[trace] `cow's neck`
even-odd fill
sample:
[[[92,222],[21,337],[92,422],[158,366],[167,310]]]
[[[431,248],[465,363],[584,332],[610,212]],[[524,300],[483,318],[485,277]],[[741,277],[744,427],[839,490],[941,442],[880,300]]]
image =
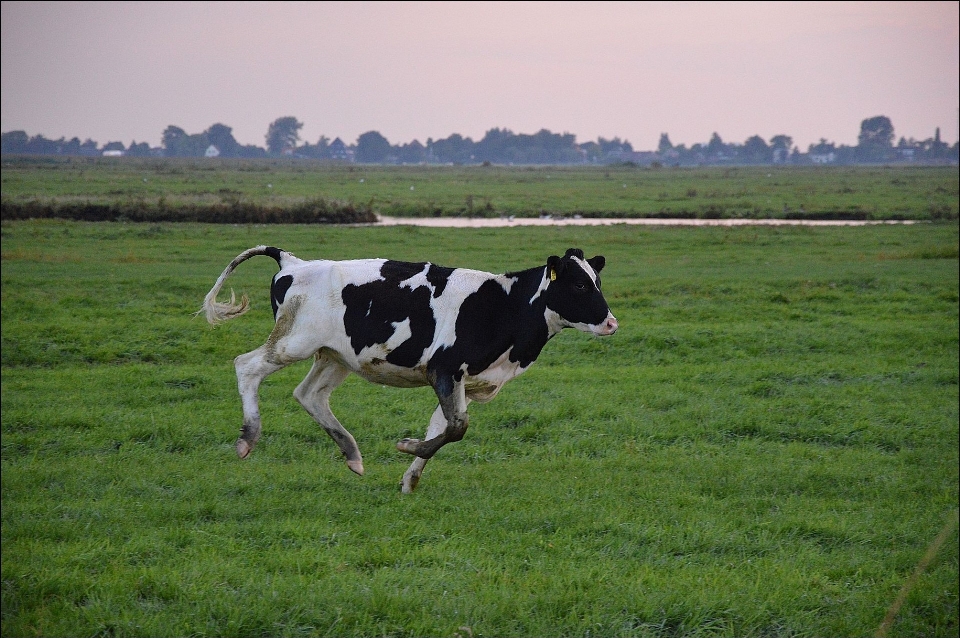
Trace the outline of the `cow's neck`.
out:
[[[510,311],[516,314],[516,321],[512,323],[515,331],[512,335],[513,349],[510,358],[526,367],[536,360],[547,341],[559,331],[548,326],[545,316],[546,303],[545,292],[545,266],[509,274],[518,279],[511,288],[510,297]]]

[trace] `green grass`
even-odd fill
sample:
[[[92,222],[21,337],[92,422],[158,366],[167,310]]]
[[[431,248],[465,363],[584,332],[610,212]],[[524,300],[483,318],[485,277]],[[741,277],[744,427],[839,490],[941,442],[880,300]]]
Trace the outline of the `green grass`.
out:
[[[39,221],[2,224],[2,635],[11,636],[870,636],[958,505],[958,223],[846,228],[768,227],[705,228],[589,227],[463,229],[107,224]],[[267,379],[262,389],[264,439],[246,462],[233,453],[241,416],[231,358],[262,344],[272,325],[267,285],[276,265],[267,258],[244,263],[227,283],[252,297],[251,312],[214,330],[193,314],[221,270],[240,250],[262,243],[280,246],[304,258],[392,257],[499,271],[530,267],[574,245],[607,257],[603,288],[622,329],[602,341],[568,330],[549,343],[537,364],[487,405],[471,405],[471,427],[464,441],[447,446],[429,463],[416,494],[401,496],[398,482],[410,459],[393,448],[400,437],[421,436],[435,403],[429,390],[391,390],[351,377],[333,396],[333,409],[358,440],[368,474],[353,476],[333,443],[290,396],[309,364],[294,365]],[[956,529],[910,591],[888,636],[958,635],[958,537]]]
[[[5,209],[31,205],[39,209],[45,206],[68,210],[93,203],[129,209],[129,219],[151,220],[162,211],[211,208],[287,208],[320,201],[387,215],[535,216],[542,213],[607,217],[920,219],[957,219],[960,178],[955,167],[859,167],[841,168],[751,167],[678,169],[645,169],[633,167],[393,167],[270,160],[215,160],[59,159],[5,159],[1,178]]]

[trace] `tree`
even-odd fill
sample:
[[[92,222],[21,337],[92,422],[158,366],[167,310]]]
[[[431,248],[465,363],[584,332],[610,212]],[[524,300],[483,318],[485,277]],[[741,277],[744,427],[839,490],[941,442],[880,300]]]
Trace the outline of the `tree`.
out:
[[[179,147],[182,140],[188,136],[184,129],[170,124],[162,133],[162,144],[168,155],[178,155]]]
[[[231,127],[217,123],[207,129],[204,133],[208,141],[218,149],[221,157],[234,157],[238,155],[238,151],[240,146],[233,136]]]
[[[756,135],[747,139],[743,146],[743,150],[746,161],[753,163],[764,163],[769,162],[771,153],[770,149],[764,140],[760,136]]]
[[[328,158],[330,154],[329,149],[331,141],[329,138],[322,134],[319,138],[315,147],[318,158]]]
[[[317,143],[313,146],[308,142],[297,148],[297,155],[313,159],[329,159],[330,155],[330,140],[326,136],[321,135]]]
[[[415,139],[411,143],[402,145],[398,150],[398,155],[401,162],[407,164],[417,164],[426,161],[426,148],[419,141]]]
[[[267,149],[270,153],[277,154],[293,150],[300,138],[299,131],[304,125],[292,116],[286,116],[277,119],[270,124],[266,136]]]
[[[357,141],[356,150],[356,158],[358,162],[372,163],[383,162],[391,152],[391,146],[387,139],[377,131],[369,131],[360,135]]]
[[[150,156],[150,145],[146,142],[137,143],[134,139],[128,147],[126,153],[127,156],[142,157],[146,157]]]
[[[436,159],[442,162],[446,162],[458,164],[469,163],[473,154],[474,144],[471,138],[464,138],[460,134],[454,133],[447,138],[434,141],[428,146]]]
[[[773,136],[770,141],[770,145],[774,150],[779,149],[789,151],[793,144],[793,140],[791,136],[781,134]]]
[[[634,151],[629,141],[622,140],[618,137],[608,140],[602,137],[598,137],[598,144],[602,153],[630,153]]]
[[[894,137],[894,128],[890,119],[885,116],[876,116],[862,121],[860,133],[858,137],[858,145],[863,146],[891,147]]]
[[[780,134],[772,137],[770,141],[772,160],[775,164],[786,163],[790,155],[793,144],[793,140],[791,136]]]
[[[81,143],[78,137],[74,137],[62,145],[61,153],[65,155],[71,155],[75,156],[81,154]]]
[[[726,149],[726,145],[718,133],[714,132],[706,147],[708,153],[712,155],[722,155]]]
[[[658,153],[663,154],[673,149],[673,145],[670,140],[668,133],[662,133],[659,140],[658,147]]]
[[[493,128],[488,130],[482,139],[474,145],[474,153],[478,161],[501,162],[506,161],[507,150],[515,136],[511,130],[507,129]],[[428,146],[433,142],[428,141]]]
[[[808,153],[813,154],[825,154],[837,151],[834,143],[829,141],[824,138],[821,138],[817,144],[812,144],[808,146]]]
[[[2,153],[25,153],[29,139],[28,134],[22,130],[18,130],[2,133]]]
[[[934,139],[932,141],[930,147],[930,154],[933,159],[940,159],[946,156],[950,146],[942,141],[941,136],[940,128],[936,126]]]
[[[170,125],[164,131],[162,135],[162,142],[166,156],[173,157],[203,157],[206,150],[210,143],[205,133],[190,135],[180,127]]]
[[[858,155],[861,160],[870,161],[882,161],[888,159],[891,153],[894,137],[894,128],[890,119],[885,116],[876,116],[862,121],[860,133],[858,137]]]
[[[93,156],[97,155],[98,151],[98,147],[97,142],[89,138],[79,145],[81,155]]]

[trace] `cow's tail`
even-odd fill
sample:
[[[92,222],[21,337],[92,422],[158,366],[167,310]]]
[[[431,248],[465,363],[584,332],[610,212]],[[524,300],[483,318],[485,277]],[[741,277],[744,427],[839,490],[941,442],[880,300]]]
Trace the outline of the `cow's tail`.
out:
[[[238,304],[234,293],[231,289],[231,297],[229,302],[219,302],[216,298],[229,275],[243,262],[253,257],[263,255],[269,256],[275,259],[282,269],[282,258],[290,258],[297,259],[293,255],[277,248],[261,245],[246,250],[233,259],[221,274],[212,288],[205,297],[202,308],[195,314],[204,314],[208,322],[213,325],[232,319],[245,313],[249,306],[249,298],[245,293]]]

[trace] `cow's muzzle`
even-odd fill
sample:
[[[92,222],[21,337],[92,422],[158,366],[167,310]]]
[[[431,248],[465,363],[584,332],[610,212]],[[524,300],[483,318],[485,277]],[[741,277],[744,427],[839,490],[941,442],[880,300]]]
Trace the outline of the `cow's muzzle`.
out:
[[[614,334],[618,329],[619,325],[617,319],[609,312],[606,319],[596,327],[595,332],[598,336],[608,336]]]

